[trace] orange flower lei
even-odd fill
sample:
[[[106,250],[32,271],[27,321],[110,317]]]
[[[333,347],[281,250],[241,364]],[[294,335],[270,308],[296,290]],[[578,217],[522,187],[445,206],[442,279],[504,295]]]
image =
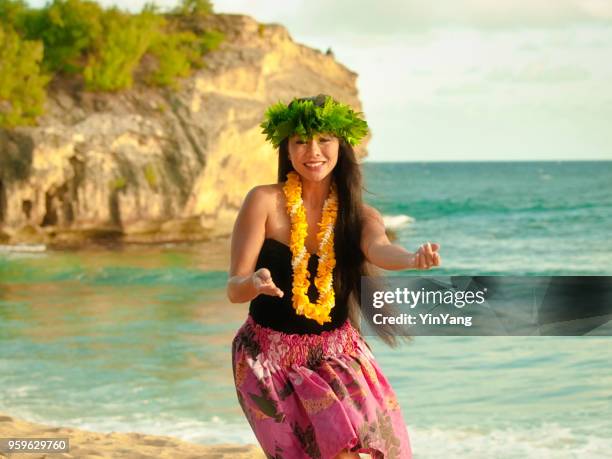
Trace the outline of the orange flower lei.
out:
[[[287,210],[291,219],[291,230],[290,247],[292,254],[293,281],[292,290],[292,303],[297,314],[315,320],[321,325],[331,321],[329,314],[335,303],[335,296],[333,286],[333,270],[335,266],[334,237],[334,228],[337,216],[338,202],[336,187],[333,183],[328,197],[324,203],[321,222],[317,224],[320,228],[317,233],[319,262],[316,277],[314,281],[319,293],[318,299],[316,304],[311,303],[307,294],[310,286],[308,264],[310,256],[305,246],[307,231],[307,222],[302,197],[302,189],[300,175],[293,171],[287,174],[287,180],[283,188],[287,203]]]

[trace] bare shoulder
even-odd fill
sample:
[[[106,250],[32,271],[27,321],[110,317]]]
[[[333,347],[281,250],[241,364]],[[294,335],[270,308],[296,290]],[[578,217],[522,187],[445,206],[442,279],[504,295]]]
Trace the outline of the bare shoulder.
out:
[[[230,277],[235,275],[244,276],[252,274],[255,269],[258,256],[266,235],[266,225],[269,218],[272,200],[274,193],[274,187],[269,185],[259,185],[250,189],[244,199],[235,221],[232,233],[231,246]]]
[[[363,206],[363,215],[364,223],[369,223],[373,222],[380,223],[384,225],[382,215],[378,210],[373,207],[369,205],[364,203]]]
[[[258,185],[253,188],[253,190],[257,190],[256,192],[260,193],[269,197],[271,197],[277,194],[282,191],[282,184],[276,183],[272,183],[270,184],[266,184]]]
[[[257,185],[252,188],[249,192],[250,193],[256,193],[262,195],[269,194],[273,191],[276,184],[264,184],[260,185]]]
[[[270,205],[274,208],[284,202],[284,198],[283,185],[282,183],[274,183],[261,186],[265,187],[265,192],[269,201],[268,201]]]
[[[254,205],[260,209],[263,207],[268,208],[276,194],[275,184],[266,184],[254,186],[246,195],[244,201],[250,205]]]

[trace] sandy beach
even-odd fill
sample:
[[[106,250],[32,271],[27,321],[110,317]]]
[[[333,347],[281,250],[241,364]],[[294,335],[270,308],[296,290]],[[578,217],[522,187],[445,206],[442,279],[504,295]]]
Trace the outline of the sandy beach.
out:
[[[254,445],[242,445],[222,444],[209,446],[193,444],[168,436],[149,435],[140,433],[101,433],[63,427],[56,427],[19,420],[5,413],[0,413],[0,438],[19,437],[42,437],[46,438],[69,437],[70,453],[46,453],[40,454],[32,453],[7,455],[0,452],[0,457],[26,457],[30,459],[71,458],[86,459],[90,458],[139,459],[157,458],[196,459],[204,458],[217,459],[262,459],[266,457],[259,447]]]

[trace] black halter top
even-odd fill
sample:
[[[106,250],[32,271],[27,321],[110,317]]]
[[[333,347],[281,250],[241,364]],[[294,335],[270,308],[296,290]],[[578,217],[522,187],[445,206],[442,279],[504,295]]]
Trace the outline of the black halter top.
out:
[[[284,292],[283,297],[260,294],[250,302],[249,313],[255,322],[263,326],[286,333],[303,334],[317,334],[340,327],[348,317],[348,309],[345,301],[339,301],[337,289],[336,291],[336,303],[330,313],[331,321],[320,326],[315,320],[296,314],[292,304],[292,282],[293,278],[291,265],[292,253],[289,246],[273,238],[266,238],[259,254],[255,270],[265,267],[269,270],[276,286]],[[308,264],[310,286],[308,293],[309,300],[314,303],[318,298],[318,292],[314,282],[318,265],[318,258],[317,254],[311,254]]]

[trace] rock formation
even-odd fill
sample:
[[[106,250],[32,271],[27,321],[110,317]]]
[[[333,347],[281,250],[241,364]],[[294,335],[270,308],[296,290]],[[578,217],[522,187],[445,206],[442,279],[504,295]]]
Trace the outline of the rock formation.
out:
[[[294,42],[284,27],[273,24],[260,24],[248,16],[221,14],[202,19],[192,28],[216,28],[225,34],[226,39],[219,49],[205,56],[206,66],[181,81],[177,90],[146,87],[142,85],[117,93],[84,92],[80,81],[56,78],[49,86],[45,113],[36,126],[0,131],[0,244],[23,242],[44,243],[59,247],[100,240],[139,242],[202,240],[229,235],[237,212],[246,193],[253,185],[276,182],[276,151],[266,142],[259,126],[265,108],[271,103],[296,97],[326,93],[361,110],[356,85],[356,74],[337,62],[333,56]],[[363,157],[367,152],[361,148],[357,153]]]

